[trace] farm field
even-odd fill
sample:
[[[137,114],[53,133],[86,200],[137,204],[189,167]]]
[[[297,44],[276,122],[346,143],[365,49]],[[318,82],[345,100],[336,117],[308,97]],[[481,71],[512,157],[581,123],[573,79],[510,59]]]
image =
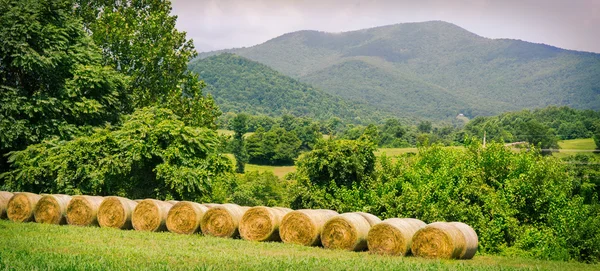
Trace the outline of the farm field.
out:
[[[552,155],[560,158],[565,157],[579,153],[583,153],[592,154],[591,150],[595,149],[595,144],[592,138],[587,139],[583,139],[563,140],[558,142],[560,148],[566,150],[553,153]],[[271,171],[278,177],[282,178],[287,174],[296,170],[296,166],[274,166],[264,165],[246,164],[246,171],[258,171],[260,172]],[[411,152],[416,153],[418,152],[418,148],[411,147],[409,148],[378,148],[374,155],[379,156],[385,154],[389,157],[400,155]],[[232,154],[227,154],[230,158],[235,164],[235,160]],[[449,147],[452,148],[464,148],[460,146]],[[228,131],[227,129],[222,131]]]
[[[562,140],[558,142],[558,144],[561,150],[558,152],[553,153],[553,155],[560,158],[565,157],[579,153],[593,154],[593,151],[596,147],[594,140],[591,137],[586,139],[582,139]]]
[[[31,223],[18,223],[2,220],[0,224],[0,269],[15,270],[99,270],[258,270],[599,270],[600,266],[573,262],[542,261],[516,257],[484,256],[477,254],[473,260],[433,260],[411,257],[392,257],[353,252],[337,251],[279,243],[260,243],[195,235],[189,236],[165,232],[157,233],[126,231],[109,228],[92,228],[50,225]]]

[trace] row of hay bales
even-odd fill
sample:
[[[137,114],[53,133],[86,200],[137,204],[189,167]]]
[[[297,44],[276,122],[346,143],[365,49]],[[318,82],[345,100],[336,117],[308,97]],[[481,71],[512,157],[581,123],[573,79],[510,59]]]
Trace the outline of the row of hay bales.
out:
[[[18,222],[34,221],[40,223],[107,227],[145,231],[168,231],[180,234],[189,234],[200,233],[216,237],[235,238],[239,237],[252,241],[281,241],[288,243],[354,251],[363,251],[368,250],[373,253],[392,255],[413,255],[431,258],[471,259],[477,251],[478,237],[474,230],[468,225],[458,222],[436,222],[428,225],[421,220],[410,218],[391,218],[383,221],[371,214],[360,212],[338,214],[331,210],[314,210],[310,209],[294,210],[278,207],[246,207],[233,204],[202,204],[186,201],[161,201],[153,199],[133,200],[121,197],[74,196],[51,194],[40,195],[24,192],[20,193],[0,192],[0,218],[6,218]]]

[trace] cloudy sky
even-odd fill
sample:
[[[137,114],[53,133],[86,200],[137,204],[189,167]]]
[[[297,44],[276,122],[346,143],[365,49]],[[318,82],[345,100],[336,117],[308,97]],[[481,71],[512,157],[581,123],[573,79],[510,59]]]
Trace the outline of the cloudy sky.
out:
[[[508,38],[548,44],[562,48],[600,53],[600,0],[396,0],[173,0],[173,14],[178,15],[178,29],[188,32],[188,37],[194,39],[197,51],[201,52],[260,44],[270,39],[286,33],[301,30],[317,30],[331,32],[340,32],[398,23],[440,20],[453,23],[481,36],[492,38]]]

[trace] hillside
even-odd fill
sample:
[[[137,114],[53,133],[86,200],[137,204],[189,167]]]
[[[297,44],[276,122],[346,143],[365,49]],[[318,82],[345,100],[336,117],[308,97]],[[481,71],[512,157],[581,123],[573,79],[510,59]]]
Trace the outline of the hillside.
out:
[[[207,83],[206,92],[212,94],[220,108],[224,112],[243,112],[258,115],[280,116],[287,113],[297,116],[310,117],[316,119],[325,120],[335,116],[348,121],[358,123],[376,120],[385,115],[377,112],[373,108],[353,102],[347,102],[339,98],[282,74],[264,65],[233,54],[222,54],[204,59],[193,61],[189,66],[190,70],[199,74],[199,77]]]
[[[494,115],[502,112],[553,105],[566,105],[580,109],[600,109],[600,54],[571,51],[541,44],[535,44],[518,40],[482,38],[453,24],[437,21],[418,23],[407,23],[341,33],[328,33],[313,31],[301,31],[289,33],[252,47],[225,50],[265,64],[285,74],[346,99],[370,104],[399,116],[436,119],[448,119],[462,113],[471,118],[480,115]],[[209,52],[199,56],[204,57],[222,52]]]

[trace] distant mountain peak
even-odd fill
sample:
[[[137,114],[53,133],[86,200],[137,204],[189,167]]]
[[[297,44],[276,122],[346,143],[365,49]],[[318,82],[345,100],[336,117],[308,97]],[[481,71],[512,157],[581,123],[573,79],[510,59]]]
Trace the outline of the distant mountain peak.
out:
[[[563,105],[583,109],[600,109],[600,54],[564,50],[553,46],[510,39],[490,39],[481,37],[454,24],[442,21],[429,21],[425,22],[403,23],[338,33],[330,33],[311,30],[305,30],[288,33],[254,47],[226,50],[264,64],[299,81],[311,84],[328,93],[350,101],[364,103],[401,116],[436,119],[452,119],[461,112],[468,117],[497,114],[502,112],[553,105]]]

